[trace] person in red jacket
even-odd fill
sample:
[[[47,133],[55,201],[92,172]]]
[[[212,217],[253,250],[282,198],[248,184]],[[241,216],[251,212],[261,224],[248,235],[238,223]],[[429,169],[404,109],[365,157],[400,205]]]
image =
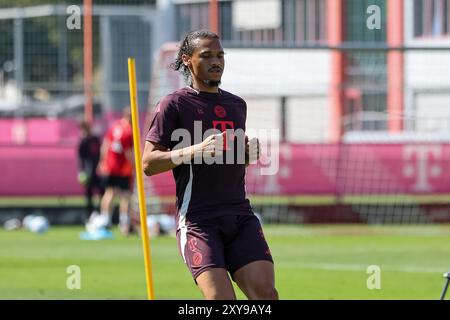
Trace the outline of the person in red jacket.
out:
[[[131,230],[130,211],[130,203],[133,179],[134,166],[132,150],[133,142],[130,107],[123,108],[123,117],[111,126],[105,136],[102,144],[100,161],[99,166],[99,173],[105,178],[105,192],[102,198],[100,206],[100,213],[104,220],[107,227],[111,225],[111,205],[116,195],[120,196],[119,211],[119,227],[122,234],[128,235]]]

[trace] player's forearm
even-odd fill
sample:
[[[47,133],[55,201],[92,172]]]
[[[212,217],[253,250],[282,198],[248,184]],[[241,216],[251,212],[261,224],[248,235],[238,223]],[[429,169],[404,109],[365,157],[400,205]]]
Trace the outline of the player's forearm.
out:
[[[186,160],[191,160],[194,156],[194,151],[195,146],[191,146],[178,150],[168,151],[154,150],[148,153],[144,153],[143,158],[143,169],[145,174],[149,176],[164,172],[171,170],[181,164]]]

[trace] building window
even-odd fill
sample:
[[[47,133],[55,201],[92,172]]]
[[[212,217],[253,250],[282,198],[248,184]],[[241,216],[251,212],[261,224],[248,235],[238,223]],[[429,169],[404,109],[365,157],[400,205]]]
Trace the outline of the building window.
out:
[[[284,38],[285,41],[292,41],[298,44],[306,42],[326,42],[326,13],[327,13],[325,0],[283,0],[283,29],[285,37]]]
[[[436,37],[450,35],[450,0],[414,0],[414,36],[419,37]]]
[[[327,39],[326,27],[327,13],[327,0],[259,0],[259,2],[254,2],[251,0],[230,0],[228,1],[219,1],[219,9],[220,15],[219,19],[221,39],[225,42],[230,42],[237,45],[249,46],[256,45],[294,45],[326,43]],[[177,36],[180,38],[191,30],[202,28],[208,28],[208,1],[192,1],[192,3],[186,2],[176,4],[177,24]],[[247,10],[243,13],[238,10],[232,10],[236,8],[238,1],[246,2],[250,5],[257,3],[261,5],[270,5],[271,2],[276,1],[278,5],[281,23],[275,27],[264,27],[250,26],[247,22],[243,28],[238,22],[247,14],[254,20],[253,11]]]
[[[254,29],[248,30],[235,30],[236,39],[246,45],[256,44],[273,45],[278,45],[282,44],[289,45],[295,45],[325,43],[327,39],[326,27],[327,11],[326,0],[279,0],[281,7],[281,26],[278,28]]]
[[[209,5],[207,0],[201,2],[195,1],[177,4],[176,5],[176,25],[177,39],[181,39],[189,32],[193,30],[204,29],[209,29]],[[220,15],[219,19],[221,38],[223,40],[230,40],[232,31],[231,28],[231,1],[219,1],[219,9]]]
[[[343,2],[344,6],[344,41],[349,42],[386,42],[386,19],[387,15],[386,4],[388,0],[346,0]],[[369,16],[367,12],[368,6],[375,5],[379,7],[381,11],[381,29],[370,29],[366,27],[367,20]]]
[[[189,3],[191,4],[178,5],[176,13],[177,15],[177,33],[179,39],[183,37],[190,31],[199,29],[208,28],[208,3]]]

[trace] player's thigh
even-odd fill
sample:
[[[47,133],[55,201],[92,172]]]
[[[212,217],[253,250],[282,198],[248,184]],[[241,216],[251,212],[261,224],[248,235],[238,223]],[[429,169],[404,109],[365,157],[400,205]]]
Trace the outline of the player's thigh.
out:
[[[121,194],[131,194],[130,179],[130,177],[126,176],[117,176],[115,180],[115,187],[121,191]]]
[[[227,267],[234,280],[245,293],[252,294],[255,290],[258,292],[273,290],[274,286],[274,268],[273,261],[269,247],[267,243],[260,223],[257,217],[253,216],[242,216],[238,217],[238,232],[233,241],[226,246],[225,251]],[[254,291],[249,289],[254,288]]]
[[[129,187],[129,181],[128,177],[118,176],[109,176],[106,181],[106,185],[107,187],[105,193],[110,192],[107,190],[113,190],[114,192],[114,196],[119,196],[121,200],[128,200],[131,196],[131,191]]]
[[[119,195],[121,199],[125,200],[129,200],[131,197],[131,193],[130,189],[126,186],[122,184],[121,184],[115,189],[117,190],[117,194]]]
[[[239,287],[249,299],[278,299],[278,294],[275,288],[275,281],[274,266],[272,262],[259,260],[261,261],[255,261],[245,265],[236,271],[233,275],[234,281],[237,283]]]
[[[117,176],[108,175],[110,176],[105,176],[104,179],[105,194],[107,194],[111,195],[111,193],[116,193],[117,185]]]
[[[266,261],[273,262],[270,250],[263,233],[261,225],[257,217],[253,215],[249,215],[247,216],[237,216],[235,220],[235,228],[237,231],[230,242],[229,241],[225,247],[225,257],[228,270],[233,275],[237,270],[246,265],[255,261]]]
[[[207,293],[208,297],[223,294],[227,297],[231,297],[232,287],[226,269],[223,241],[220,234],[220,226],[212,220],[208,222],[192,223],[180,227],[177,231],[177,240],[181,256],[189,269],[194,280],[199,286],[203,294]]]
[[[236,298],[232,284],[228,274],[227,270],[223,268],[211,268],[213,269],[208,269],[202,272],[196,279],[197,284],[201,291],[205,299],[210,300],[235,300]]]
[[[217,226],[203,222],[199,223],[189,223],[178,228],[177,233],[176,233],[179,250],[183,259],[195,280],[200,274],[209,269],[218,268],[226,269],[224,253],[224,246]]]
[[[107,184],[105,190],[104,194],[103,201],[112,201],[116,194],[116,188],[115,186],[111,184]]]

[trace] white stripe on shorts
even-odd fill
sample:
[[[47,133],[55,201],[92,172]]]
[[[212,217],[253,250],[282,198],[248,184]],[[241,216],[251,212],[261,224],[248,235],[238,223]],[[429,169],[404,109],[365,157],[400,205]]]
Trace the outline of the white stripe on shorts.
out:
[[[192,169],[192,165],[190,165],[190,175],[189,180],[184,193],[183,200],[179,213],[179,218],[178,227],[181,233],[180,236],[180,246],[183,259],[186,264],[185,252],[185,248],[187,241],[187,236],[186,215],[187,211],[191,199],[192,187],[193,173]]]

